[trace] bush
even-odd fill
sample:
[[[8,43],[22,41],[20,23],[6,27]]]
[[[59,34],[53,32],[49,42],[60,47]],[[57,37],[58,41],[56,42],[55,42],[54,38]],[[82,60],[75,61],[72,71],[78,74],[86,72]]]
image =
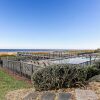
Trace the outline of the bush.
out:
[[[50,67],[40,69],[34,73],[33,73],[32,77],[32,81],[34,86],[36,90],[44,90],[55,89],[67,87],[72,87],[76,86],[77,83],[79,83],[83,84],[85,81],[87,77],[87,71],[85,70],[86,69],[78,65],[73,65],[69,64],[67,65],[58,65],[48,66]]]
[[[100,62],[99,60],[95,62],[95,64],[88,66],[83,67],[78,65],[67,64],[66,66],[66,64],[60,65],[62,64],[58,65],[55,65],[49,66],[46,68],[42,68],[38,70],[34,73],[33,73],[32,77],[32,81],[34,86],[36,89],[37,90],[42,90],[57,89],[67,87],[73,87],[77,85],[77,83],[84,84],[85,82],[86,81],[91,80],[89,79],[96,75],[100,74]]]
[[[96,60],[98,61],[95,61],[94,66],[99,69],[100,69],[100,60]]]
[[[90,80],[88,79],[96,75],[100,74],[100,70],[96,64],[95,64],[91,66],[89,66],[86,68],[87,72],[87,76],[86,80]]]
[[[100,82],[100,75],[95,75],[97,76],[93,76],[93,77],[89,79],[89,82]]]
[[[88,80],[94,76],[100,74],[100,60],[96,60],[98,61],[94,61],[96,62],[92,65],[87,67],[87,80]]]

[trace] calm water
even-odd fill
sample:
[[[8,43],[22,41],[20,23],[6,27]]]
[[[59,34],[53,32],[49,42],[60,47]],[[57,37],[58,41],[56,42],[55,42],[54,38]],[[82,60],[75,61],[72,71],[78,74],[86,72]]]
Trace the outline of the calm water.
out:
[[[90,58],[89,60],[89,58],[82,57],[79,57],[75,58],[70,58],[68,59],[56,60],[50,62],[57,64],[62,64],[60,63],[64,64],[68,64],[66,63],[73,64],[77,64],[85,62],[90,61]],[[98,59],[100,58],[92,58],[91,61],[92,60]]]
[[[45,52],[52,51],[65,50],[63,49],[0,49],[0,52]]]

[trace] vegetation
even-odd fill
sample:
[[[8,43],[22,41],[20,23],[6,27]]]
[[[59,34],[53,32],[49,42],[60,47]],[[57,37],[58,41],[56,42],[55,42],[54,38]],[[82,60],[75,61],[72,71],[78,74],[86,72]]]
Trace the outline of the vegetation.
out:
[[[56,65],[45,68],[40,69],[34,73],[33,72],[32,81],[34,86],[36,90],[44,90],[55,89],[67,87],[73,87],[75,86],[84,84],[85,81],[87,77],[86,70],[80,66],[74,65],[70,65],[70,64],[68,65]]]
[[[96,53],[100,53],[100,48],[99,48],[94,51]]]
[[[100,60],[95,61],[95,64],[93,65],[94,66],[99,69],[100,69]]]
[[[95,50],[69,50],[65,52],[67,53],[65,54],[75,54],[79,55],[80,54],[85,54],[94,53]]]
[[[88,80],[92,77],[96,75],[100,74],[100,70],[96,65],[95,63],[94,65],[86,67],[85,69],[87,70],[87,76],[86,80]]]
[[[100,74],[98,75],[96,75],[89,79],[89,82],[100,82]]]
[[[5,54],[1,54],[0,57],[15,57],[15,55],[11,55]]]
[[[57,65],[49,66],[48,68],[44,68],[40,69],[34,73],[33,73],[32,77],[32,81],[34,86],[36,89],[37,90],[44,90],[55,89],[69,87],[74,87],[78,85],[82,85],[81,86],[87,81],[91,78],[96,75],[99,75],[100,73],[100,61],[96,61],[98,62],[94,62],[96,63],[90,66],[87,66],[83,68],[82,66],[76,65],[67,64],[66,66],[66,64],[62,65]]]
[[[31,87],[31,85],[26,83],[26,82],[21,80],[17,80],[13,77],[9,75],[1,70],[0,71],[0,100],[5,100],[5,94],[9,91],[10,91],[23,88],[27,88]]]
[[[94,65],[93,64],[91,69],[91,74],[88,75],[88,77],[90,77],[89,79],[89,81],[96,81],[96,82],[100,82],[100,60],[96,61]],[[90,70],[89,70],[90,73]],[[91,77],[90,76],[91,76]]]

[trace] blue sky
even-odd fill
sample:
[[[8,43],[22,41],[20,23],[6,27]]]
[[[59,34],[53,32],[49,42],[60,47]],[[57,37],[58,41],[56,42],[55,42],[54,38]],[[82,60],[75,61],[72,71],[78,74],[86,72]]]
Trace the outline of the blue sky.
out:
[[[40,49],[38,48],[55,49],[92,49],[99,48],[100,46],[100,0],[0,0],[0,48],[27,48]]]

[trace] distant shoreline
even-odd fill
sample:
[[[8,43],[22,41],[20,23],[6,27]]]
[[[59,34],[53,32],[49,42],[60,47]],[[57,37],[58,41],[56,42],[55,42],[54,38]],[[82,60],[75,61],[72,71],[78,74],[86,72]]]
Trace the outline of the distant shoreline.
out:
[[[43,52],[56,51],[68,51],[72,50],[70,51],[83,50],[96,50],[94,49],[0,49],[0,52],[7,52],[5,53],[10,52]]]
[[[55,51],[64,51],[66,49],[0,49],[0,52],[42,52]]]

